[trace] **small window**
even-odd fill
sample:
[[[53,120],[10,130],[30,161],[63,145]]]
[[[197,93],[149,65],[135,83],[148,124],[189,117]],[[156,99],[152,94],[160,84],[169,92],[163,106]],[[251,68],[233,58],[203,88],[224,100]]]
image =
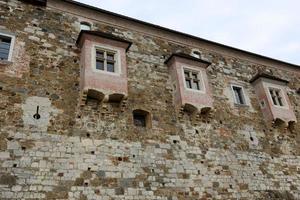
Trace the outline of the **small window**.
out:
[[[91,25],[89,23],[85,22],[81,22],[80,25],[80,30],[89,30],[87,31],[91,30]]]
[[[109,52],[104,50],[96,49],[96,68],[97,70],[101,70],[111,72],[115,72],[116,57],[116,53],[112,52]]]
[[[273,104],[277,106],[284,106],[283,101],[283,99],[282,94],[280,89],[270,88],[269,89],[269,90]]]
[[[133,117],[134,125],[138,127],[149,127],[147,128],[151,127],[151,124],[150,113],[146,111],[142,110],[134,110],[133,113]]]
[[[235,103],[238,104],[242,105],[246,105],[245,99],[244,95],[243,88],[239,86],[232,86],[233,93],[234,95]]]
[[[187,70],[185,68],[184,72],[186,87],[190,89],[199,90],[201,90],[200,83],[200,76],[199,72],[198,72]]]
[[[193,51],[192,54],[194,57],[201,59],[201,55],[199,51]]]
[[[11,59],[12,42],[13,38],[9,36],[3,35],[0,34],[0,60],[7,60],[7,61],[11,60]]]

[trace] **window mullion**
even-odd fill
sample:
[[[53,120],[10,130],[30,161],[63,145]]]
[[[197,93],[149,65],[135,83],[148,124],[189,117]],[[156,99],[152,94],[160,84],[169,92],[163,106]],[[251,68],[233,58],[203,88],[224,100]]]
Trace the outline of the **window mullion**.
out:
[[[108,52],[104,51],[104,71],[107,71],[107,53]]]

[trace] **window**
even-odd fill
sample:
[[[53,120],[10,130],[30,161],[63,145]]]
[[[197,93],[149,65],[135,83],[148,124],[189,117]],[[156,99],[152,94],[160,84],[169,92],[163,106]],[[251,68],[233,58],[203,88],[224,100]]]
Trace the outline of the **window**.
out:
[[[0,60],[5,60],[9,61],[11,60],[12,52],[13,47],[12,46],[14,38],[14,37],[4,34],[0,34]]]
[[[273,104],[277,106],[284,106],[283,102],[283,98],[281,92],[281,90],[280,89],[270,88],[269,89],[269,90]]]
[[[246,103],[244,95],[243,88],[239,86],[232,86],[232,89],[235,101],[236,104],[245,105],[246,105]]]
[[[96,49],[96,68],[97,70],[101,70],[111,72],[115,72],[116,54],[115,52],[111,52],[104,50]]]
[[[91,25],[89,23],[85,22],[81,22],[80,25],[80,30],[89,30],[87,31],[91,30]]]
[[[149,112],[142,110],[134,110],[133,113],[133,117],[134,125],[138,127],[151,127],[150,114]]]
[[[200,52],[195,50],[195,51],[192,52],[192,55],[197,58],[201,59],[201,55]]]
[[[193,71],[188,70],[184,69],[184,73],[186,86],[187,88],[197,90],[201,90],[200,85],[200,77],[199,79],[200,75],[199,72]]]

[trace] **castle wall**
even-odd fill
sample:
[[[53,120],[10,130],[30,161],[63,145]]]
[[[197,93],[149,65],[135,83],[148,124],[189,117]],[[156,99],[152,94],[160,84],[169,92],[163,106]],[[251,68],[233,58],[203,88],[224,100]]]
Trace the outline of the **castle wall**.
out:
[[[147,35],[142,32],[146,27],[135,29],[134,23],[126,28],[119,25],[103,22],[104,18],[92,19],[96,14],[91,11],[92,15],[87,17],[84,10],[78,15],[61,11],[54,7],[59,5],[58,1],[50,1],[49,8],[38,7],[13,0],[6,1],[0,0],[0,29],[15,34],[16,38],[12,63],[0,63],[0,199],[164,199],[168,200],[207,199],[300,199],[300,145],[299,122],[289,128],[277,126],[265,122],[253,85],[248,82],[258,71],[265,71],[288,81],[288,96],[298,121],[300,121],[300,96],[295,92],[300,86],[299,69],[272,61],[267,61],[242,54],[212,48],[208,45],[189,41],[184,44],[185,38],[171,34],[168,41],[165,32],[154,31],[152,27]],[[124,108],[112,103],[100,103],[92,99],[83,107],[79,107],[80,89],[80,61],[81,53],[75,43],[79,33],[80,21],[87,18],[92,21],[94,30],[100,30],[133,42],[127,54],[128,97]],[[164,62],[172,53],[180,51],[189,54],[195,48],[199,50],[203,59],[212,63],[206,70],[213,100],[213,110],[208,114],[195,116],[177,110],[173,102],[173,88],[168,68]],[[153,117],[151,129],[133,126],[132,110],[141,109],[149,111]],[[234,106],[230,83],[242,85],[250,105],[240,107]],[[41,120],[32,119],[38,105],[40,109]]]

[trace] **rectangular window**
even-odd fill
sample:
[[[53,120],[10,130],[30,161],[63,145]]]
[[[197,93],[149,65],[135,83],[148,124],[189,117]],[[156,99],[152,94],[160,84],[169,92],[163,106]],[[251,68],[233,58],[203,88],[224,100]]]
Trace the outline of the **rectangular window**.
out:
[[[245,99],[244,97],[243,88],[238,86],[232,86],[233,93],[235,101],[236,104],[245,105],[246,105]]]
[[[284,106],[283,102],[283,98],[281,92],[281,90],[280,89],[270,88],[269,89],[269,90],[273,104],[277,106]]]
[[[117,55],[113,52],[111,52],[104,50],[96,49],[96,68],[97,70],[101,70],[111,72],[115,72],[116,56]]]
[[[0,36],[0,60],[9,60],[10,54],[11,45],[12,41],[12,38],[7,36],[1,35]]]
[[[192,71],[184,69],[184,73],[186,86],[187,88],[197,90],[201,90],[200,83],[199,72]]]

